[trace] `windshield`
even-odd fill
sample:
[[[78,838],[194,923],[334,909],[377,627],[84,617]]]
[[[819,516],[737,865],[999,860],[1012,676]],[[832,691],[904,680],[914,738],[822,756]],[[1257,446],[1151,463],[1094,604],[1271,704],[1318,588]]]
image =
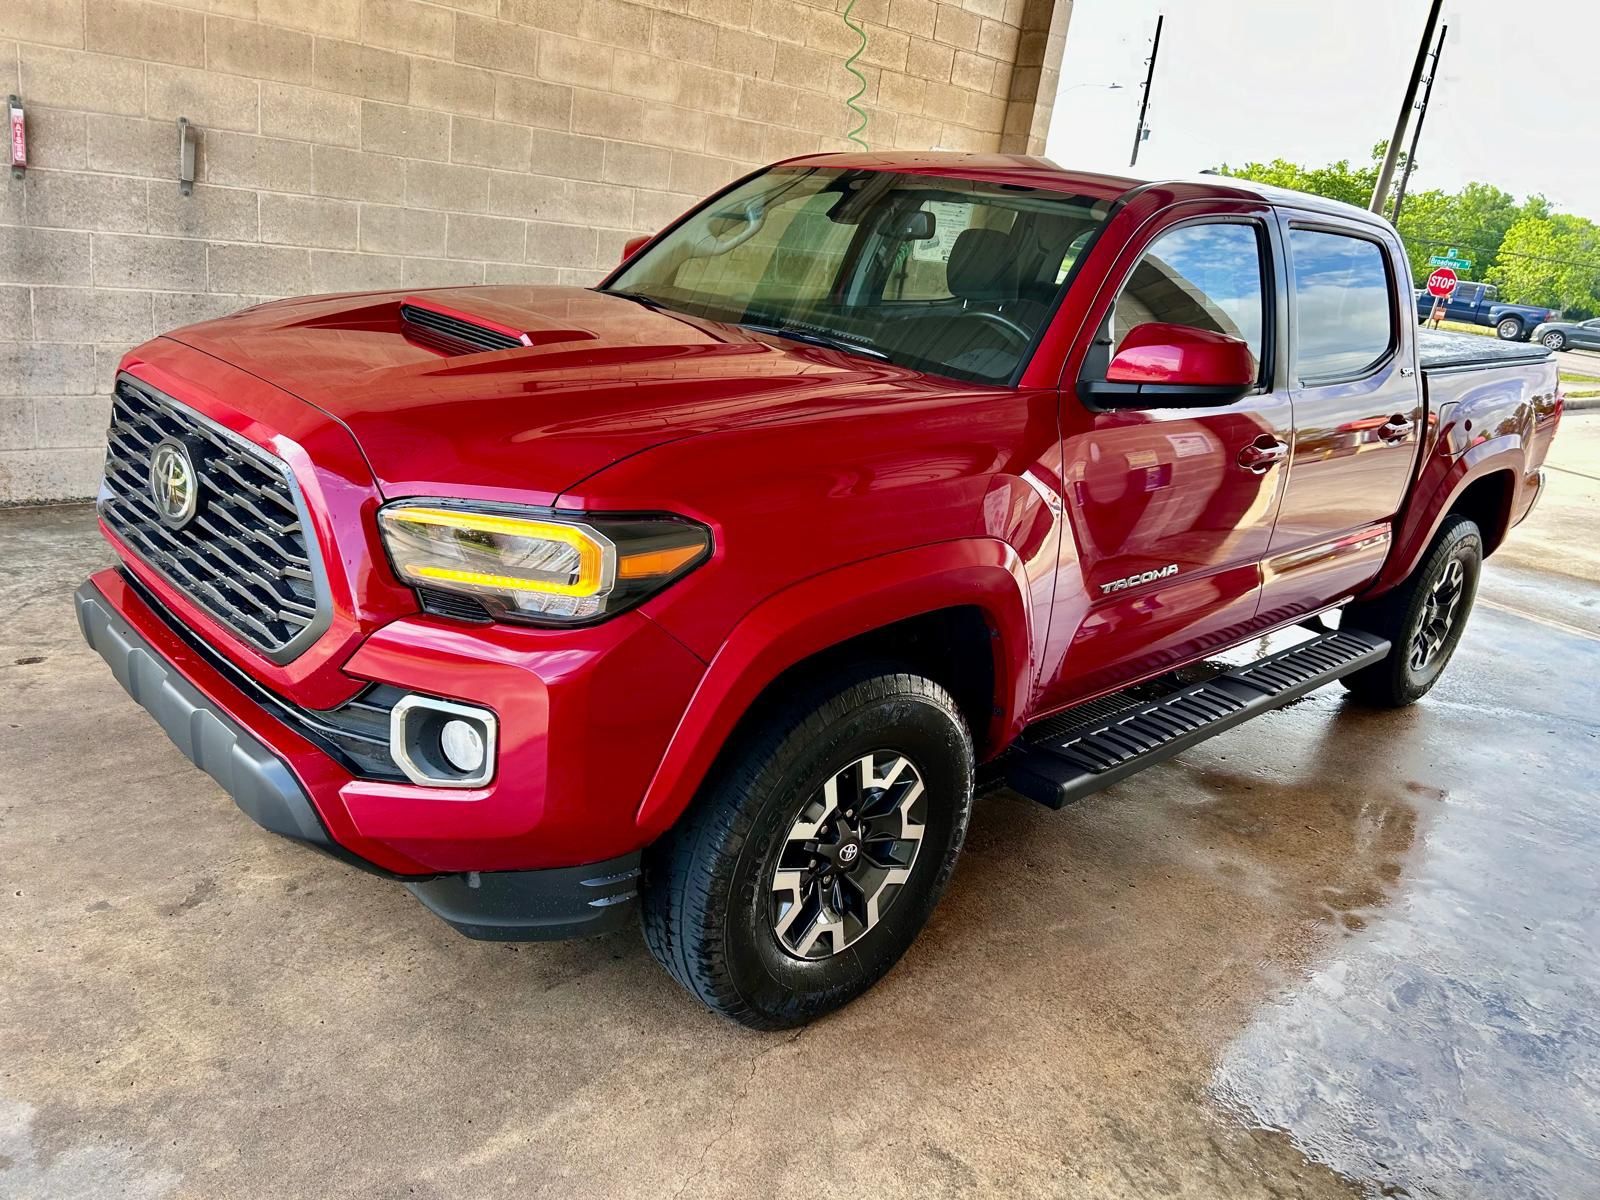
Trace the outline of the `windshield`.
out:
[[[1017,186],[903,173],[815,167],[775,167],[713,199],[625,266],[605,289],[695,316],[855,352],[921,370],[988,383],[1009,383],[1024,364],[1029,348],[1109,205],[1086,197]]]

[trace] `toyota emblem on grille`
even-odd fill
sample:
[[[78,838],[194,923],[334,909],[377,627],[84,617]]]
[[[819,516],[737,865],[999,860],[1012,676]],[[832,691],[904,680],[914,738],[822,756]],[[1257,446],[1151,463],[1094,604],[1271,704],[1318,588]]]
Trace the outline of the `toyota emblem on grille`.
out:
[[[199,480],[187,448],[180,441],[169,439],[158,444],[152,453],[149,472],[150,489],[156,510],[163,523],[173,528],[180,528],[189,522],[196,513],[199,496]]]

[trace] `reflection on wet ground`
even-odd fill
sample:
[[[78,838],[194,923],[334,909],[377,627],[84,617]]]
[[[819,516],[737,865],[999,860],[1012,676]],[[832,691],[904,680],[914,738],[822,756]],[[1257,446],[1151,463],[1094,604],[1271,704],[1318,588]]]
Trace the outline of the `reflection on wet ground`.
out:
[[[1356,933],[1311,968],[1309,976],[1263,1007],[1222,1055],[1211,1086],[1225,1105],[1263,1126],[1286,1131],[1302,1152],[1360,1183],[1388,1194],[1451,1197],[1508,1196],[1573,1200],[1600,1195],[1600,877],[1594,866],[1600,823],[1594,778],[1600,730],[1591,687],[1545,690],[1543,719],[1496,710],[1496,699],[1551,677],[1549,633],[1524,621],[1495,620],[1500,653],[1492,663],[1471,662],[1478,688],[1455,687],[1417,711],[1424,727],[1438,714],[1468,727],[1447,743],[1414,736],[1400,763],[1421,815],[1414,844],[1396,839],[1395,877],[1362,894],[1330,898],[1331,907]],[[1600,643],[1573,638],[1565,647],[1568,679],[1591,682],[1600,666]],[[1397,831],[1386,813],[1371,829],[1381,839]],[[1514,743],[1504,735],[1512,717],[1522,730]]]

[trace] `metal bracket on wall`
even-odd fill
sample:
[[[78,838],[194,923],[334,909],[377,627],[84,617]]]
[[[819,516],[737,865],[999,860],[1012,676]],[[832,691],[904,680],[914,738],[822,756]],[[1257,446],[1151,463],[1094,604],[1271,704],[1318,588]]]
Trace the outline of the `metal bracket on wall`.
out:
[[[196,129],[185,117],[179,117],[177,121],[178,133],[179,169],[178,173],[181,195],[186,196],[191,195],[195,178],[196,145]]]
[[[17,94],[10,94],[8,98],[9,131],[11,172],[13,179],[23,179],[26,168],[27,156],[25,113],[21,99]]]

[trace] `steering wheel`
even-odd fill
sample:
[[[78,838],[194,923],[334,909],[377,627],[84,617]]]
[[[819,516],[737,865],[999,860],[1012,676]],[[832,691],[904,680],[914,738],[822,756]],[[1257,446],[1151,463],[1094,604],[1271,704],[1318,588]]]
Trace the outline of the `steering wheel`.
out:
[[[1019,349],[1025,348],[1033,339],[1033,333],[1006,315],[992,310],[984,309],[969,309],[964,312],[962,316],[982,319],[996,327],[1019,343]]]

